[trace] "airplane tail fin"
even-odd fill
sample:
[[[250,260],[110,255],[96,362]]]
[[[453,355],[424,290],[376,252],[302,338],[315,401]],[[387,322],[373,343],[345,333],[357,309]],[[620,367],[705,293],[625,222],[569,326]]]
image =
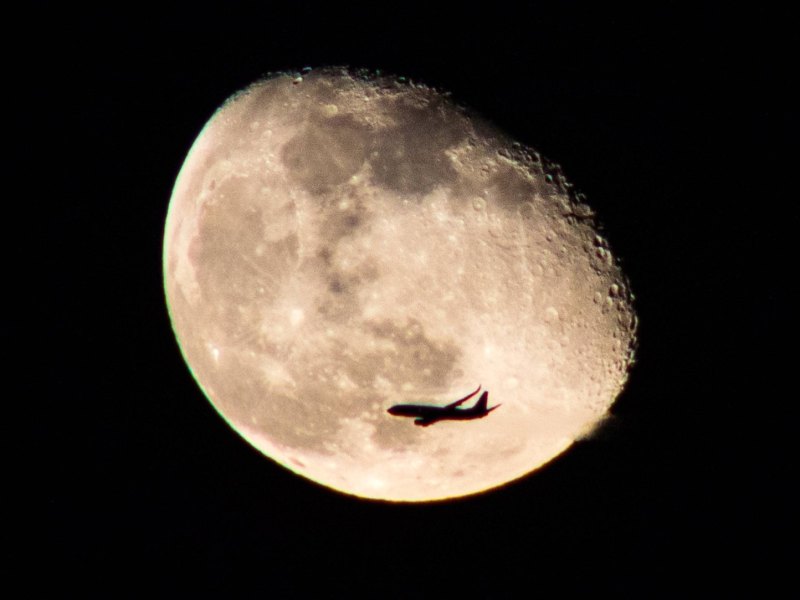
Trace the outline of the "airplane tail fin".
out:
[[[481,395],[478,401],[475,406],[476,412],[486,412],[488,401],[488,391],[484,391]]]

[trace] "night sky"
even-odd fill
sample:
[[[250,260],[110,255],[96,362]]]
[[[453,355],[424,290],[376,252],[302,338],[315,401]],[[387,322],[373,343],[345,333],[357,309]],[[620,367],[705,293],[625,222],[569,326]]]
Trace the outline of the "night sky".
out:
[[[672,3],[630,11],[600,3],[588,11],[564,2],[557,8],[508,8],[488,2],[453,10],[435,6],[291,7],[292,3],[143,10],[135,5],[97,11],[41,5],[19,24],[26,35],[11,69],[22,76],[15,99],[33,130],[15,157],[25,170],[29,225],[11,233],[35,236],[17,246],[33,280],[20,297],[39,333],[15,318],[10,325],[31,346],[24,358],[38,373],[26,383],[27,394],[25,516],[35,551],[22,557],[44,575],[31,584],[135,596],[247,590],[265,597],[298,597],[317,589],[331,596],[436,597],[462,592],[469,597],[531,597],[552,591],[604,593],[643,597],[666,593],[773,590],[787,574],[795,498],[789,493],[792,389],[779,385],[790,361],[784,346],[791,310],[785,278],[798,270],[789,250],[794,198],[787,190],[789,131],[796,118],[788,109],[785,16],[760,8],[742,15],[706,2],[685,10]],[[444,89],[556,163],[586,195],[631,283],[640,320],[638,359],[609,426],[593,440],[581,442],[537,474],[490,493],[446,503],[397,505],[354,499],[311,483],[265,459],[232,431],[207,402],[182,359],[169,322],[162,286],[161,259],[163,227],[173,182],[196,135],[223,99],[268,72],[330,65],[376,68]],[[43,218],[46,238],[35,235]]]

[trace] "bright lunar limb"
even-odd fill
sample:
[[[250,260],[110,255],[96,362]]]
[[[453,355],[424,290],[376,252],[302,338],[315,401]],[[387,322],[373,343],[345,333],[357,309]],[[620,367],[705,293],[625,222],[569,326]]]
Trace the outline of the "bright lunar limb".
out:
[[[424,501],[474,494],[519,478],[553,459],[601,421],[625,382],[635,343],[636,318],[628,285],[605,240],[596,232],[592,212],[554,165],[449,100],[447,94],[399,79],[336,68],[270,77],[233,96],[212,117],[194,143],[177,180],[168,211],[163,254],[166,296],[174,330],[186,361],[205,394],[233,428],[260,451],[295,472],[331,488],[362,497],[400,501]],[[481,420],[440,422],[425,428],[386,413],[391,405],[403,403],[447,404],[480,386],[502,407]]]

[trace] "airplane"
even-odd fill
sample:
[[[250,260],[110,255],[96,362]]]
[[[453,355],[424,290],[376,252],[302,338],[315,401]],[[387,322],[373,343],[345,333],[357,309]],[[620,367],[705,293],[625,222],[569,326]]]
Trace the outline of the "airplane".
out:
[[[484,391],[475,405],[471,408],[461,409],[457,407],[480,392],[481,385],[475,391],[460,399],[443,407],[424,405],[406,404],[396,405],[388,409],[388,413],[396,416],[415,417],[414,424],[420,426],[428,426],[441,420],[470,420],[484,417],[501,405],[499,404],[487,409],[488,397],[488,391]]]

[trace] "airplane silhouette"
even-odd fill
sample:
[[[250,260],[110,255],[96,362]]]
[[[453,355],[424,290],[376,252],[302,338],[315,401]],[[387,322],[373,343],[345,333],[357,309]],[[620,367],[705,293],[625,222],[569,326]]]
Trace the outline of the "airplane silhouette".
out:
[[[458,406],[477,394],[481,387],[480,385],[476,390],[463,398],[445,406],[441,407],[425,405],[406,404],[396,405],[388,409],[388,413],[396,416],[415,417],[414,425],[423,426],[428,426],[441,420],[470,420],[484,417],[501,405],[499,404],[487,409],[488,397],[488,391],[484,391],[475,405],[471,408],[459,409]]]

